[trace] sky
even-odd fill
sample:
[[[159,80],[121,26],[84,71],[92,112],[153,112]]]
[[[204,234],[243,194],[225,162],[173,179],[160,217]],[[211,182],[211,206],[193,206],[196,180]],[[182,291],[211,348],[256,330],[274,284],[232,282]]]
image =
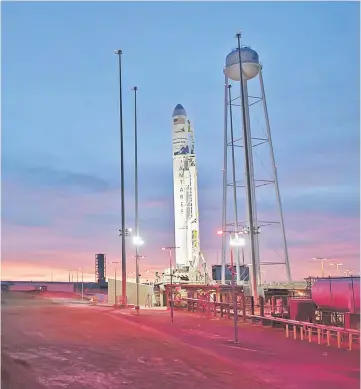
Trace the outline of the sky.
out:
[[[121,223],[120,196],[118,81],[116,49],[123,49],[123,77],[126,221],[127,227],[134,227],[134,191],[133,86],[138,86],[140,232],[145,244],[142,248],[141,272],[167,268],[167,255],[160,247],[174,244],[174,228],[171,115],[176,104],[182,103],[194,125],[198,168],[201,248],[209,265],[220,263],[221,242],[216,232],[221,226],[224,89],[223,68],[226,56],[236,45],[235,34],[242,29],[242,42],[257,50],[261,60],[284,215],[291,268],[294,279],[320,274],[320,264],[312,257],[329,257],[326,274],[336,274],[330,263],[343,263],[342,269],[359,271],[360,127],[360,7],[358,2],[278,2],[246,2],[212,3],[190,2],[36,3],[2,2],[2,11],[2,279],[53,280],[66,281],[70,269],[83,268],[86,280],[94,280],[94,258],[96,253],[107,253],[107,276],[112,276],[115,265],[110,262],[121,260],[121,243],[117,233]],[[278,226],[262,229],[260,236],[261,261],[272,261],[282,255],[282,236]],[[258,196],[260,219],[279,220],[271,186]],[[283,266],[264,266],[263,277],[269,280],[285,277]],[[251,117],[254,134],[265,129],[261,109],[256,107]],[[265,171],[258,170],[258,178],[265,178],[264,172],[270,171],[266,148],[257,155]],[[134,271],[134,248],[128,242],[128,272]],[[243,190],[239,189],[239,206],[241,215],[245,207]],[[237,153],[237,174],[242,174],[242,155]],[[235,118],[235,131],[241,131]],[[252,93],[258,86],[253,79]]]

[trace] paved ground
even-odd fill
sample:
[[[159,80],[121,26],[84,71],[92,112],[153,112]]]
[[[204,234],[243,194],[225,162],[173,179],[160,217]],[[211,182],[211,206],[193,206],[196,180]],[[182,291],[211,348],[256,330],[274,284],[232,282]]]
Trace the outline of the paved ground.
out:
[[[74,389],[110,389],[125,388],[148,389],[185,389],[223,389],[225,385],[230,385],[234,388],[260,389],[265,387],[263,383],[246,371],[241,371],[244,381],[240,383],[239,370],[225,361],[196,350],[189,349],[185,344],[169,338],[164,339],[149,332],[141,331],[138,325],[133,325],[123,318],[111,316],[112,309],[87,306],[77,304],[72,307],[53,304],[46,300],[32,299],[29,294],[6,296],[2,307],[2,342],[5,364],[2,376],[2,389],[11,389],[65,388]]]
[[[239,332],[240,344],[236,346],[229,342],[233,335],[232,323],[222,320],[212,320],[192,314],[176,312],[173,326],[169,320],[169,311],[144,311],[139,316],[110,308],[92,307],[81,304],[64,306],[43,300],[12,296],[6,298],[2,310],[2,334],[3,350],[7,359],[6,364],[13,377],[21,367],[30,373],[27,385],[16,384],[12,386],[2,384],[3,389],[69,388],[74,389],[93,388],[97,389],[114,388],[185,389],[218,389],[230,384],[233,389],[340,389],[355,389],[360,387],[359,372],[360,360],[358,352],[351,352],[285,338],[283,331],[240,323]],[[35,385],[34,376],[43,386]]]
[[[174,324],[170,324],[170,311],[160,312],[142,311],[139,316],[132,313],[127,315],[124,311],[113,311],[111,315],[125,317],[130,321],[141,325],[144,332],[150,328],[173,336],[184,343],[201,349],[209,354],[224,358],[242,371],[252,372],[264,381],[285,389],[353,389],[360,388],[360,356],[359,351],[348,351],[299,340],[285,338],[284,330],[279,330],[269,327],[239,323],[239,346],[228,341],[234,339],[233,321],[229,320],[209,318],[198,314],[176,311],[174,315]]]

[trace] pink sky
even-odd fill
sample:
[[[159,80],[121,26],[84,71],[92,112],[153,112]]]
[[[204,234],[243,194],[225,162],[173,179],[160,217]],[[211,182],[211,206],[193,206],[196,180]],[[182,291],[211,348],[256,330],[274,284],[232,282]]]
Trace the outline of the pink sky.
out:
[[[225,5],[190,3],[138,5],[101,2],[96,4],[16,2],[5,2],[2,8],[2,143],[2,279],[41,279],[68,280],[69,269],[84,268],[86,280],[94,280],[95,253],[106,253],[108,261],[108,276],[114,272],[112,261],[120,261],[121,248],[118,231],[120,227],[119,114],[118,65],[114,49],[124,49],[123,99],[124,107],[124,150],[127,227],[134,227],[134,96],[131,88],[138,85],[138,137],[140,216],[140,233],[145,242],[141,270],[162,270],[168,266],[167,254],[160,247],[174,244],[172,148],[172,111],[177,104],[182,104],[194,126],[197,161],[201,248],[210,267],[220,258],[221,240],[216,234],[221,222],[223,150],[224,84],[223,68],[226,56],[237,43],[234,36],[241,14],[244,43],[257,50],[264,68],[264,78],[273,143],[283,204],[293,279],[320,274],[320,264],[311,259],[316,256],[330,257],[332,262],[343,262],[343,268],[359,271],[360,123],[359,50],[359,4],[318,2],[263,4],[234,2],[228,4],[235,12],[227,12]],[[278,261],[283,254],[280,228],[264,227],[260,235],[261,261]],[[270,185],[257,189],[258,220],[275,220],[275,194]],[[270,171],[268,143],[254,147],[255,179],[268,181]],[[260,102],[249,107],[253,141],[264,134],[266,126]],[[266,280],[285,279],[283,267],[264,267]],[[236,153],[237,181],[244,177],[244,154],[238,147]],[[237,138],[241,136],[241,110],[234,107],[234,131]],[[255,78],[249,82],[249,95],[260,96],[259,81]],[[244,220],[244,193],[239,189],[239,218]],[[345,68],[345,57],[335,55],[334,48],[342,46],[347,54],[347,71],[340,74]],[[128,271],[134,271],[133,250],[128,242]],[[187,20],[187,28],[180,29],[174,22],[175,8],[179,20]],[[334,28],[337,17],[347,21],[342,28]],[[134,20],[142,16],[142,34]],[[154,25],[154,19],[159,18],[170,21]],[[332,274],[333,268],[326,264],[326,272]],[[255,13],[254,7],[268,11]],[[207,27],[208,40],[203,34]],[[234,85],[234,98],[238,86]]]
[[[119,217],[119,191],[110,191],[99,194],[83,195],[71,195],[55,190],[30,191],[15,184],[7,185],[3,196],[6,201],[9,197],[17,203],[17,213],[25,215],[31,207],[38,216],[45,218],[42,226],[29,226],[12,223],[10,218],[4,218],[2,228],[2,279],[35,280],[48,280],[67,281],[70,269],[84,268],[84,279],[94,281],[94,258],[96,253],[105,253],[107,257],[107,276],[113,276],[114,266],[111,262],[120,260],[121,245],[117,232]],[[349,269],[359,272],[359,246],[358,241],[359,219],[330,216],[314,213],[289,213],[285,215],[290,258],[293,278],[299,280],[309,275],[320,275],[320,263],[311,259],[318,256],[331,258],[330,263],[343,263],[343,270]],[[152,270],[161,271],[167,267],[168,260],[167,253],[161,251],[161,246],[170,245],[173,241],[172,216],[172,198],[154,198],[140,203],[141,234],[145,242],[141,253],[147,257],[141,260],[141,271]],[[201,243],[205,257],[210,266],[220,260],[221,241],[216,232],[219,228],[219,224],[212,213],[204,212],[205,216],[201,221]],[[261,237],[261,260],[270,261],[279,259],[276,252],[282,254],[282,248],[279,234],[269,234],[265,232]],[[266,280],[284,278],[284,267],[264,266]],[[134,271],[134,251],[129,240],[128,255],[128,272]],[[325,274],[336,275],[334,267],[325,264]],[[132,213],[132,198],[128,196],[128,203]],[[133,226],[133,222],[129,216],[129,228]]]

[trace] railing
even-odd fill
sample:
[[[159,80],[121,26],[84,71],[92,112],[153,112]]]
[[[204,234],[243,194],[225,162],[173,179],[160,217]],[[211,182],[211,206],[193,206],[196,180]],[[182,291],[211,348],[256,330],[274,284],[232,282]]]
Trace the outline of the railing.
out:
[[[197,312],[204,314],[213,314],[215,317],[219,313],[222,318],[226,317],[230,318],[232,314],[233,316],[234,304],[231,302],[226,302],[210,301],[192,298],[183,298],[178,301],[186,302],[188,311]],[[249,316],[254,315],[254,307],[252,303],[249,299],[245,298],[242,302],[237,302],[237,308],[239,316],[244,316],[244,321]],[[245,315],[243,315],[243,311],[245,311]]]
[[[307,338],[309,342],[312,342],[314,334],[317,338],[317,343],[321,345],[325,339],[326,346],[331,346],[331,340],[335,337],[337,346],[339,349],[347,340],[347,349],[351,351],[355,343],[360,344],[360,332],[359,330],[328,326],[321,324],[317,324],[273,317],[264,317],[256,315],[251,315],[250,317],[253,322],[256,320],[261,322],[264,324],[265,322],[280,323],[284,325],[285,331],[285,336],[288,338],[293,335],[293,339],[298,339],[298,333],[301,341]]]
[[[303,340],[308,339],[308,342],[313,342],[316,336],[317,344],[325,344],[330,347],[335,339],[338,349],[347,344],[347,350],[352,350],[356,344],[360,345],[360,330],[348,329],[340,327],[335,327],[312,323],[292,320],[279,317],[256,315],[255,311],[261,310],[258,306],[254,306],[252,300],[248,300],[244,297],[242,302],[237,304],[238,315],[244,322],[249,321],[253,323],[257,322],[266,325],[270,322],[273,326],[278,323],[282,325],[285,331],[285,337],[290,338]],[[218,313],[222,317],[231,318],[234,313],[234,304],[227,302],[204,301],[200,299],[190,298],[182,298],[179,302],[184,302],[188,311],[217,316]]]

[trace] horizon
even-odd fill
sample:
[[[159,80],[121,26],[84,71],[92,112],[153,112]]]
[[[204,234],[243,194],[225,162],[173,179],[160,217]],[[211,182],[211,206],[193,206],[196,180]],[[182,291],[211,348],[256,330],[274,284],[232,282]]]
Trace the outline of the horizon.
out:
[[[107,279],[115,272],[112,261],[121,259],[121,241],[117,233],[121,223],[120,196],[118,82],[116,48],[123,49],[123,102],[124,106],[126,219],[128,227],[134,227],[133,85],[138,87],[139,196],[140,234],[145,242],[141,249],[141,271],[162,271],[167,267],[168,257],[160,248],[174,243],[172,140],[172,111],[177,104],[182,104],[194,127],[198,174],[198,189],[201,247],[208,265],[220,263],[221,241],[216,233],[221,226],[223,139],[223,68],[226,56],[236,44],[234,34],[242,27],[243,42],[257,51],[263,66],[263,73],[286,230],[292,276],[295,281],[321,273],[320,265],[313,257],[330,257],[324,272],[336,276],[336,268],[329,263],[343,263],[339,273],[349,270],[360,271],[360,225],[359,210],[360,188],[359,162],[360,152],[360,38],[359,3],[117,3],[30,3],[4,2],[2,6],[2,247],[1,280],[40,281],[54,277],[54,282],[68,280],[69,269],[84,268],[84,282],[94,280],[95,253],[107,254]],[[280,232],[272,234],[265,231],[261,236],[261,258],[277,258],[282,249]],[[259,199],[259,210],[262,215],[275,217],[275,209],[270,192]],[[133,272],[135,249],[127,244],[127,272]],[[285,272],[266,268],[265,280],[285,277]],[[239,196],[239,208],[244,218],[244,194]],[[261,119],[256,108],[254,121]]]

